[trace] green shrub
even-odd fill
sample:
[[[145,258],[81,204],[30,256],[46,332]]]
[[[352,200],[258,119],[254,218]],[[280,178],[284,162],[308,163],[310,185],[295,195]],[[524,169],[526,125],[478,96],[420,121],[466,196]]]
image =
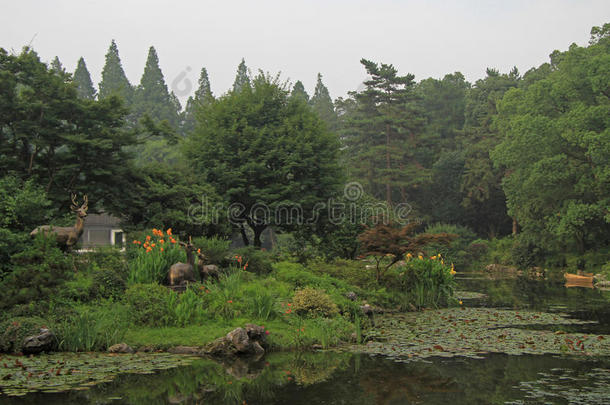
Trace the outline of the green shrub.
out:
[[[338,314],[338,308],[329,295],[322,291],[310,287],[306,287],[295,292],[294,296],[292,300],[292,305],[291,309],[300,315],[331,317]]]
[[[93,287],[98,298],[109,298],[120,299],[122,296],[126,288],[126,281],[123,277],[121,271],[117,271],[113,268],[105,267],[99,268],[96,266],[93,270]]]
[[[170,301],[174,293],[165,287],[157,284],[133,284],[125,291],[124,302],[126,303],[133,322],[140,325],[157,326],[165,326],[173,324],[174,320],[174,314],[170,307]]]
[[[80,306],[75,308],[75,313],[71,316],[61,322],[57,330],[57,335],[59,342],[59,349],[65,351],[97,351],[106,349],[113,344],[120,343],[123,339],[128,326],[128,318],[127,309],[123,305],[109,301],[100,303],[95,306]]]
[[[74,301],[87,302],[96,297],[96,290],[93,277],[80,271],[74,275],[73,279],[66,281],[60,290],[59,297]]]
[[[17,317],[8,319],[1,323],[0,324],[0,352],[14,353],[18,353],[22,351],[22,345],[25,337],[38,334],[41,327],[48,327],[49,323],[44,319],[37,317]]]
[[[226,266],[226,261],[229,255],[230,241],[215,236],[211,238],[201,237],[193,239],[193,243],[206,257],[206,262],[209,264],[216,264],[220,266]]]
[[[15,255],[11,259],[13,266],[13,271],[4,278],[0,284],[0,291],[2,291],[2,299],[0,303],[0,308],[8,308],[17,304],[24,304],[36,300],[47,300],[57,293],[63,282],[71,278],[73,272],[69,260],[59,248],[53,235],[46,237],[41,233],[36,236],[26,250]]]
[[[235,256],[241,257],[242,261],[241,265],[244,266],[247,262],[247,271],[251,272],[258,275],[265,275],[270,273],[273,269],[272,264],[273,264],[272,255],[265,251],[252,247],[246,247],[235,250],[233,257],[234,260],[236,260]]]
[[[473,231],[467,227],[459,225],[437,223],[426,227],[425,232],[432,234],[445,233],[457,235],[459,236],[447,245],[443,244],[433,243],[426,246],[425,251],[428,256],[436,255],[440,253],[448,263],[453,263],[459,269],[465,269],[475,261],[468,251],[469,246],[477,237]]]

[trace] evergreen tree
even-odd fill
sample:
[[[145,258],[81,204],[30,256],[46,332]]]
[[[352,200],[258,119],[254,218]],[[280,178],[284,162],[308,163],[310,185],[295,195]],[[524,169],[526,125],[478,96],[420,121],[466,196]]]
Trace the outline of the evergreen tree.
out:
[[[190,97],[187,101],[184,115],[185,115],[182,131],[183,135],[190,133],[195,128],[195,119],[196,111],[202,106],[209,104],[214,100],[207,71],[205,67],[201,71],[198,84],[199,84],[198,88],[195,92],[194,96]]]
[[[114,95],[121,96],[127,105],[131,104],[133,96],[133,89],[126,76],[122,67],[116,42],[113,39],[105,58],[105,64],[102,71],[102,80],[99,84],[99,98],[102,99]]]
[[[342,118],[344,122],[343,140],[346,144],[348,157],[352,171],[351,176],[365,183],[369,192],[376,198],[383,198],[390,206],[396,199],[406,203],[407,187],[416,188],[428,174],[421,165],[420,160],[416,154],[419,141],[418,134],[423,123],[422,115],[415,103],[413,75],[399,76],[397,70],[391,65],[377,64],[362,58],[361,62],[372,79],[364,83],[366,87],[364,91],[350,94],[353,99],[352,107],[348,108],[349,113]],[[400,197],[393,196],[396,191],[400,192]]]
[[[337,118],[331,97],[327,88],[322,81],[322,75],[318,73],[316,86],[314,92],[314,94],[309,102],[312,107],[316,111],[323,121],[327,123],[329,129],[334,130],[337,128]]]
[[[250,87],[251,85],[247,67],[243,58],[238,66],[236,77],[233,86],[233,91],[236,92],[240,91],[246,87]]]
[[[59,56],[55,56],[55,57],[51,63],[50,64],[50,68],[59,73],[65,73],[65,70],[63,66],[58,57]]]
[[[301,81],[297,81],[293,87],[291,94],[291,97],[295,98],[299,98],[305,101],[305,102],[309,102],[309,96],[305,90],[303,83]]]
[[[78,95],[82,98],[91,100],[95,98],[96,91],[93,86],[91,79],[90,74],[88,70],[83,57],[82,56],[79,60],[73,76],[73,80],[77,85],[77,91]]]
[[[179,122],[179,112],[180,106],[176,104],[177,98],[173,101],[166,84],[161,70],[159,66],[159,60],[155,48],[151,46],[149,50],[147,61],[140,83],[134,92],[133,105],[133,109],[135,116],[139,118],[146,114],[155,119],[162,120],[167,120],[170,125],[177,129]]]

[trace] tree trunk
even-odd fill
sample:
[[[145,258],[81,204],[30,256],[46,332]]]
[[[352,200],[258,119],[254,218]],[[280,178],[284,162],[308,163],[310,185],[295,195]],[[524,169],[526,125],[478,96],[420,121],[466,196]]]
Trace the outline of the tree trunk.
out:
[[[266,229],[266,226],[255,226],[253,227],[254,235],[254,246],[260,249],[262,245],[261,238],[261,236],[262,232]]]
[[[518,224],[516,218],[513,218],[512,221],[512,235],[515,236],[517,235],[518,231]]]
[[[240,226],[240,231],[244,245],[247,246],[249,246],[249,241],[243,223],[241,223]]]
[[[386,190],[386,200],[389,206],[393,205],[392,204],[391,196],[390,173],[391,166],[390,151],[390,129],[389,124],[386,124],[386,167],[387,171]]]

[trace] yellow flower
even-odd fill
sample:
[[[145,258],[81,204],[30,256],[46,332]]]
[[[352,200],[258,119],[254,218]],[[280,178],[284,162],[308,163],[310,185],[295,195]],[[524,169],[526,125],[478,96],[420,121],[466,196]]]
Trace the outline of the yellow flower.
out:
[[[463,303],[461,299],[459,302],[459,305],[462,305]]]
[[[433,260],[436,260],[437,256],[431,256],[432,261]]]
[[[411,253],[407,253],[406,258],[411,259],[413,257]]]
[[[423,256],[421,254],[420,256],[419,254],[418,259],[423,260]]]

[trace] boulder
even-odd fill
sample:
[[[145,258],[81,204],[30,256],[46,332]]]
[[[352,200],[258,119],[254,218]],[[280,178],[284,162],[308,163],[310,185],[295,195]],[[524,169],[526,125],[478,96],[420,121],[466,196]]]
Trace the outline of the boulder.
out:
[[[356,301],[357,299],[358,298],[356,293],[352,291],[346,293],[346,298],[347,298],[352,301]]]
[[[47,352],[52,351],[55,347],[56,342],[56,338],[53,332],[45,328],[41,328],[38,335],[29,336],[24,338],[22,346],[22,352],[25,354],[37,354],[43,352]]]
[[[110,346],[107,351],[110,353],[127,353],[131,354],[135,352],[131,347],[124,343],[121,343]]]
[[[247,324],[245,328],[237,328],[230,332],[225,336],[215,340],[204,347],[203,353],[220,356],[261,355],[265,353],[266,343],[266,332],[264,327],[252,324]]]

